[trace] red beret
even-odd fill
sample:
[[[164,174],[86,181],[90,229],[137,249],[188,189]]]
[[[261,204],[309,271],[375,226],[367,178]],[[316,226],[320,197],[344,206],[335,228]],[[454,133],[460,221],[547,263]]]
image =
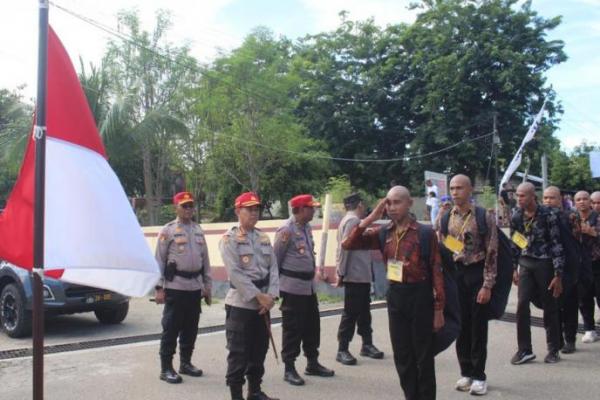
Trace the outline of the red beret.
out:
[[[312,195],[308,194],[301,194],[303,195],[298,195],[294,197],[290,200],[290,204],[292,208],[307,207],[319,207],[320,203],[316,201],[315,200]]]
[[[235,200],[235,208],[239,208],[256,206],[261,204],[260,199],[258,195],[252,192],[245,192],[237,197]]]
[[[191,193],[187,192],[178,192],[173,198],[173,202],[175,205],[179,205],[191,202],[194,202],[194,199]]]

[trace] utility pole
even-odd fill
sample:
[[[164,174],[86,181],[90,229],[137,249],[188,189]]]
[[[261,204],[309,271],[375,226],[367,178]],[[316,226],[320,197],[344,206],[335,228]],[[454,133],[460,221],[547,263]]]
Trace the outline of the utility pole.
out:
[[[500,143],[500,139],[498,133],[497,124],[497,120],[498,112],[494,110],[493,117],[493,154],[495,166],[494,188],[494,192],[496,196],[495,203],[495,216],[496,222],[498,225],[500,216],[499,215],[498,199],[500,191],[498,179],[498,154]]]
[[[543,181],[542,186],[543,184],[543,189],[544,191],[547,187],[549,182],[548,179],[548,165],[547,154],[545,153],[544,152],[541,158],[542,177]]]

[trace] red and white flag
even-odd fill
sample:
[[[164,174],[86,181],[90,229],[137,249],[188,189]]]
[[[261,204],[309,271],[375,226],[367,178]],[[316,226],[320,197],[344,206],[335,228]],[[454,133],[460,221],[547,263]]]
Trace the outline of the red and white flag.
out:
[[[134,296],[144,296],[155,284],[160,276],[159,268],[144,238],[142,231],[118,178],[107,162],[106,152],[87,102],[69,57],[55,33],[49,27],[48,50],[46,171],[45,180],[45,224],[44,269],[47,276],[56,277],[69,282],[103,288]],[[5,210],[0,215],[0,258],[27,269],[33,269],[34,166],[35,142],[30,138],[18,179],[8,200]]]

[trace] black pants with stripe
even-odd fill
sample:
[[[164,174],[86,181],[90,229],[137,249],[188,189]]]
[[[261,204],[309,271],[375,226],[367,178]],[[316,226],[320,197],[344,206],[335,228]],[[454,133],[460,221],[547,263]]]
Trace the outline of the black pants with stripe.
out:
[[[265,371],[264,364],[269,345],[269,337],[265,315],[259,315],[258,310],[253,310],[226,305],[226,320],[225,325],[228,354],[227,361],[226,383],[230,386],[240,386],[244,384],[244,376],[247,379],[251,393],[258,391]]]
[[[354,283],[348,282],[344,284],[344,307],[338,331],[339,350],[348,350],[348,345],[351,341],[357,328],[357,332],[362,338],[364,344],[372,344],[372,326],[371,328],[372,318],[370,308],[371,297],[370,299],[371,283]]]
[[[189,291],[170,289],[165,289],[165,302],[162,319],[162,326],[163,330],[160,345],[159,354],[163,360],[171,360],[176,350],[177,339],[179,339],[179,348],[180,356],[183,361],[190,362],[196,339],[198,332],[198,326],[201,310],[201,304],[202,294],[201,290]]]
[[[317,359],[319,354],[318,349],[320,345],[320,318],[318,306],[318,302],[316,294],[308,295],[297,295],[284,292],[281,292],[282,302],[281,308],[282,314],[282,349],[281,354],[283,362],[287,364],[294,363],[296,359],[300,354],[301,346],[307,359]]]

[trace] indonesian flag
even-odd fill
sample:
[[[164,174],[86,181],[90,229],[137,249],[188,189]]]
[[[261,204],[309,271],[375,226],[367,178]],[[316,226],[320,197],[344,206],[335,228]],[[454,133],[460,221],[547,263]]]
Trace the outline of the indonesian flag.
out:
[[[48,48],[46,174],[45,179],[45,205],[34,204],[34,177],[35,143],[33,139],[29,141],[18,179],[8,200],[6,208],[0,216],[0,258],[21,267],[31,270],[33,266],[33,225],[34,206],[45,206],[45,227],[44,268],[46,275],[70,282],[102,288],[133,296],[144,296],[155,284],[160,276],[158,265],[151,253],[119,180],[109,165],[104,147],[75,71],[63,46],[53,30],[49,27]]]

